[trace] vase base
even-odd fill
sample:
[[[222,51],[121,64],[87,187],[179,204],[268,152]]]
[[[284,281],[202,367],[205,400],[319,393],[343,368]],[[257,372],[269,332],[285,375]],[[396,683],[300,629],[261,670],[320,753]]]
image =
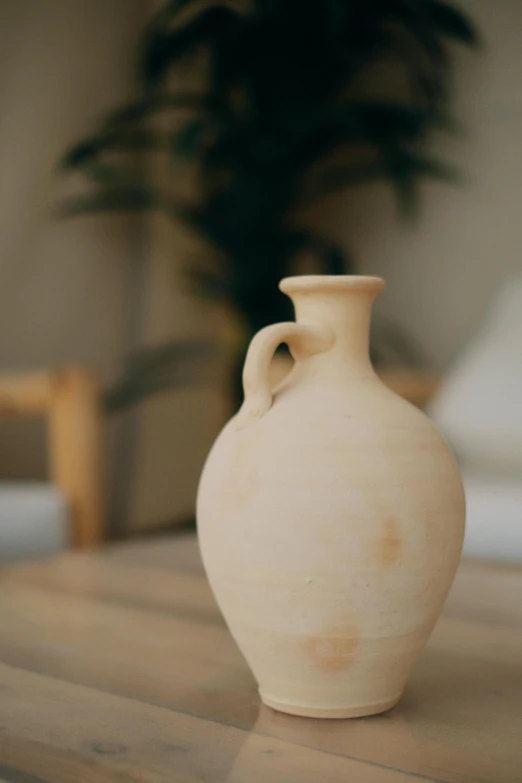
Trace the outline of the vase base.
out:
[[[402,693],[389,700],[362,705],[346,707],[330,707],[310,706],[302,704],[294,704],[284,702],[265,694],[260,691],[260,696],[263,703],[268,706],[277,711],[303,717],[330,719],[340,719],[355,718],[373,715],[384,712],[393,708],[398,702]]]

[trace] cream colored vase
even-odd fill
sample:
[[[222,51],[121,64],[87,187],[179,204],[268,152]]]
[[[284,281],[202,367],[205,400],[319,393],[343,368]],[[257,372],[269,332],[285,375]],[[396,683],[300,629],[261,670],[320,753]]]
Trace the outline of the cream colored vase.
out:
[[[447,444],[425,415],[385,387],[372,370],[367,349],[372,302],[385,286],[380,278],[349,276],[303,276],[283,280],[279,287],[293,299],[297,322],[271,325],[253,337],[244,368],[245,402],[237,415],[226,425],[210,452],[200,483],[197,514],[201,551],[210,583],[232,633],[258,681],[262,701],[273,708],[298,715],[330,718],[356,717],[380,712],[397,704],[409,672],[421,652],[438,617],[455,574],[463,542],[465,508],[460,473]],[[297,363],[287,379],[273,393],[267,380],[274,351],[282,341],[288,344]]]

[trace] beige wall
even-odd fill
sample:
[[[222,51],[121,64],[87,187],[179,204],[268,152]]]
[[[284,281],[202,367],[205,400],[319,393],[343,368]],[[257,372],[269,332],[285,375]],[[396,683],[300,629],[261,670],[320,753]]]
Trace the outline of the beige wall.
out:
[[[197,481],[207,452],[224,421],[229,415],[228,403],[223,392],[223,370],[218,360],[208,374],[209,381],[205,388],[187,387],[152,398],[140,406],[134,477],[132,488],[130,525],[137,529],[172,521],[190,518],[193,514]],[[209,252],[198,246],[178,228],[163,219],[155,219],[152,225],[149,261],[149,284],[146,297],[146,317],[142,338],[144,342],[155,343],[197,336],[208,339],[215,337],[219,321],[207,305],[188,296],[181,281],[181,269],[193,252]]]
[[[493,291],[509,276],[522,270],[522,24],[522,2],[515,0],[460,0],[482,30],[485,48],[478,54],[461,54],[458,59],[455,113],[464,125],[465,135],[461,140],[441,145],[440,152],[460,165],[468,181],[465,186],[457,188],[440,184],[430,184],[423,187],[423,208],[417,224],[412,228],[397,221],[390,194],[385,186],[362,189],[323,207],[317,219],[350,247],[362,271],[384,275],[389,287],[380,304],[380,309],[405,327],[418,338],[430,363],[440,369],[445,368],[463,347],[478,325]]]
[[[1,0],[0,15],[0,370],[29,368],[58,363],[91,363],[107,378],[116,371],[127,341],[128,304],[132,282],[132,265],[138,251],[136,223],[114,218],[91,218],[59,222],[51,215],[59,195],[66,190],[56,172],[56,162],[69,144],[87,131],[102,111],[129,95],[134,86],[133,62],[136,39],[145,15],[146,3],[138,0]],[[1,422],[0,427],[0,476],[41,476],[44,469],[43,430],[38,426]]]

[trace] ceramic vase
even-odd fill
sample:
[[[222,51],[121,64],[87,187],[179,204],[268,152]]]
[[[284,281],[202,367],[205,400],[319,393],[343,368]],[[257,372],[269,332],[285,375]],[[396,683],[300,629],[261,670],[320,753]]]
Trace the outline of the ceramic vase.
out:
[[[409,672],[422,650],[441,611],[457,567],[463,541],[465,506],[459,469],[444,439],[423,413],[385,387],[370,365],[368,345],[372,303],[385,286],[380,278],[352,276],[305,276],[283,279],[279,288],[293,299],[297,322],[274,324],[260,331],[250,343],[244,369],[244,404],[219,435],[207,459],[200,482],[197,509],[199,540],[207,576],[232,634],[256,677],[264,704],[295,715],[331,718],[357,717],[387,710],[399,701]],[[274,392],[269,386],[269,368],[276,347],[287,342],[296,361],[292,372]]]

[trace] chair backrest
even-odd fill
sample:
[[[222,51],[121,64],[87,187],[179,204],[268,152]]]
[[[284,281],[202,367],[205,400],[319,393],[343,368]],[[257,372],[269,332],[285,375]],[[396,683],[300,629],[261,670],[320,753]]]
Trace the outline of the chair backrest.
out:
[[[96,375],[85,369],[72,367],[38,372],[0,376],[0,417],[24,417],[43,416],[47,419],[49,457],[51,480],[60,490],[69,504],[71,516],[71,540],[74,547],[98,546],[103,540],[105,533],[105,513],[103,451],[103,432],[100,399],[100,388]]]

